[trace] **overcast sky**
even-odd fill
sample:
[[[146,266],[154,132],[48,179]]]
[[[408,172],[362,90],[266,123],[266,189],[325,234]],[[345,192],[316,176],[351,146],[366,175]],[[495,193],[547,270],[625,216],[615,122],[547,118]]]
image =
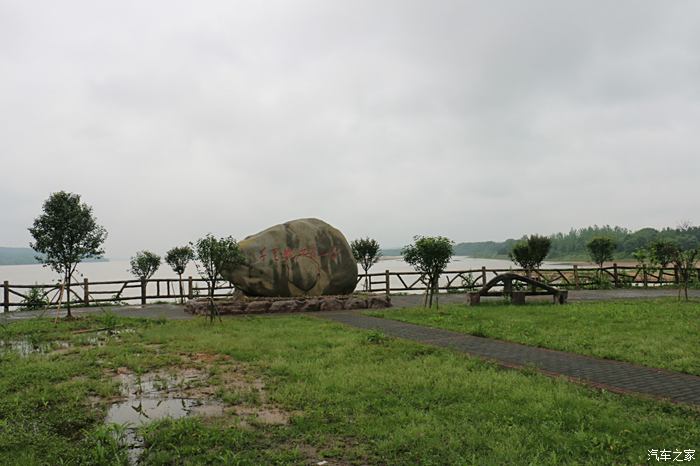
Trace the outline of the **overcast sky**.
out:
[[[415,234],[448,236],[456,241],[500,240],[532,233],[546,234],[594,224],[613,224],[630,228],[674,226],[682,220],[700,223],[698,199],[700,171],[700,1],[357,1],[65,1],[0,0],[0,246],[27,246],[31,238],[27,231],[49,193],[61,190],[79,193],[108,231],[107,257],[127,257],[145,247],[159,253],[209,232],[241,238],[272,225],[299,217],[321,217],[352,238],[370,235],[387,247],[406,245]]]

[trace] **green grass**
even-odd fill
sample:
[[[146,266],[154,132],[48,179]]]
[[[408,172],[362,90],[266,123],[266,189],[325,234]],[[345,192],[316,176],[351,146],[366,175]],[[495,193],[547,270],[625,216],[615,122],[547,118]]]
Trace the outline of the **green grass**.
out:
[[[672,299],[582,303],[573,303],[562,306],[547,304],[530,304],[519,306],[491,303],[485,303],[479,306],[453,305],[441,306],[439,310],[419,308],[389,310],[369,313],[375,316],[457,331],[463,333],[517,342],[529,345],[624,361],[700,375],[700,304],[696,301],[685,302]]]
[[[0,339],[27,338],[38,344],[56,340],[73,342],[76,346],[61,354],[33,354],[23,358],[9,352],[0,352],[0,464],[125,464],[126,451],[111,427],[101,424],[110,398],[119,392],[108,373],[124,366],[137,372],[176,367],[194,353],[228,355],[231,361],[215,360],[211,382],[219,385],[232,360],[243,365],[265,382],[270,402],[293,414],[289,425],[241,425],[232,414],[216,418],[187,418],[158,421],[141,430],[146,442],[144,464],[306,464],[323,460],[362,464],[646,464],[648,448],[700,448],[700,412],[691,408],[595,390],[526,371],[508,370],[446,350],[394,339],[378,332],[365,332],[304,316],[228,319],[212,325],[204,321],[140,321],[108,317],[82,319],[54,326],[49,320],[20,321],[0,328]],[[135,328],[101,347],[91,346],[81,329],[106,327]],[[231,403],[239,403],[241,397],[220,384],[213,392]],[[103,398],[93,406],[87,401],[89,396]]]

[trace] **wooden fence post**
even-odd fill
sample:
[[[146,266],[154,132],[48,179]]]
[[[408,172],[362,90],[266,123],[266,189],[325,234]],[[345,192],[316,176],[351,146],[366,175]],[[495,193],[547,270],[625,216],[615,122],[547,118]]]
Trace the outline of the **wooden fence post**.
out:
[[[485,286],[487,282],[486,271],[486,267],[484,266],[482,266],[482,286]]]
[[[575,289],[580,289],[580,283],[578,271],[578,267],[575,263],[573,266],[574,280],[575,285]]]
[[[390,294],[390,272],[389,270],[385,270],[385,292],[386,296],[389,296]]]
[[[142,279],[141,280],[141,304],[144,305],[146,304],[146,280]]]
[[[83,302],[85,306],[89,306],[89,283],[88,278],[84,278],[83,283],[84,292],[83,295]]]
[[[188,279],[188,299],[192,300],[193,298],[193,280],[192,276],[189,276]]]
[[[9,312],[9,282],[4,280],[3,285],[3,303],[4,311],[5,313]]]
[[[613,273],[614,285],[617,289],[619,286],[618,267],[617,263],[613,263]]]

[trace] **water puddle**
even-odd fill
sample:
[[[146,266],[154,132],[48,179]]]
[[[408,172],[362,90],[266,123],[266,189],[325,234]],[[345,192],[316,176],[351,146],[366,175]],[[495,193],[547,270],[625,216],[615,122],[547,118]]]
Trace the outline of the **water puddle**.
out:
[[[61,341],[39,342],[34,342],[28,339],[24,339],[22,340],[0,340],[0,352],[14,352],[23,357],[27,357],[32,354],[45,354],[64,349],[72,348],[71,342]]]
[[[120,424],[126,427],[126,439],[129,449],[129,457],[131,464],[137,464],[143,449],[143,439],[137,433],[139,427],[154,421],[167,418],[176,419],[191,415],[210,416],[220,416],[224,414],[224,404],[215,400],[196,398],[193,393],[207,378],[205,372],[195,369],[186,369],[175,375],[163,373],[151,373],[139,375],[122,370],[116,377],[122,388],[123,398],[110,406],[105,419],[106,423]]]

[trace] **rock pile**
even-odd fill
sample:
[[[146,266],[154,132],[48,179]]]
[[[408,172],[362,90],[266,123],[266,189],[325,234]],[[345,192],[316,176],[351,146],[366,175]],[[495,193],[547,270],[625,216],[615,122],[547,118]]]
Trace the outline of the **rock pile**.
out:
[[[294,298],[283,297],[273,298],[268,297],[250,298],[243,296],[238,296],[230,298],[215,299],[215,303],[220,314],[242,314],[277,313],[327,311],[362,309],[379,309],[391,307],[390,297],[383,295],[337,295],[335,296],[317,296]],[[198,298],[189,301],[185,306],[185,311],[193,314],[204,315],[210,314],[208,298]]]

